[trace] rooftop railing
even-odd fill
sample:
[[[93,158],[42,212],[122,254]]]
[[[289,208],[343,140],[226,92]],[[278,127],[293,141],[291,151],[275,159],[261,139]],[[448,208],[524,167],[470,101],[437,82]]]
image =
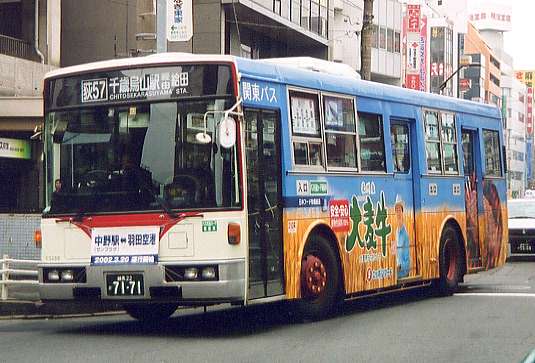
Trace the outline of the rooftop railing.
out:
[[[15,38],[0,34],[0,54],[21,58],[33,61],[39,61],[35,51],[34,46],[30,43],[20,39]]]

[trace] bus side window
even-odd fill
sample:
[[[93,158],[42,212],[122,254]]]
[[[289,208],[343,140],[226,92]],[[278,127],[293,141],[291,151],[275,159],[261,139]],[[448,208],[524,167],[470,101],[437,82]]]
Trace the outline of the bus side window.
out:
[[[483,129],[483,134],[485,153],[485,176],[502,177],[501,162],[501,149],[499,143],[499,135],[498,131],[492,130]]]
[[[361,170],[363,171],[386,172],[385,157],[385,153],[383,129],[383,124],[381,115],[371,114],[358,112],[358,131],[360,150]]]
[[[294,164],[302,166],[312,166],[318,168],[324,168],[323,147],[323,142],[321,132],[319,106],[319,99],[317,93],[308,93],[304,92],[290,91],[290,112],[292,131]]]
[[[392,152],[393,168],[394,172],[401,173],[408,173],[410,168],[410,150],[409,145],[410,145],[408,125],[404,124],[395,124],[395,123],[391,125],[391,138]]]

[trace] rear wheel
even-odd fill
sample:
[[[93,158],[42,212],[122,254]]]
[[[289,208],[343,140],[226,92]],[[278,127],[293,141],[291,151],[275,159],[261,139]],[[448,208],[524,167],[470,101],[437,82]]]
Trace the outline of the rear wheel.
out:
[[[461,247],[457,232],[452,226],[446,226],[443,231],[440,243],[439,256],[439,263],[440,275],[437,286],[439,294],[443,296],[448,296],[454,293],[457,289],[462,273],[462,258]]]
[[[146,304],[125,304],[124,308],[129,315],[134,318],[145,323],[156,323],[168,319],[176,310],[179,304],[175,304],[153,303]]]
[[[301,286],[301,299],[298,303],[298,312],[300,317],[310,319],[320,319],[335,311],[342,299],[341,298],[340,268],[336,257],[336,253],[327,239],[319,235],[315,235],[310,237],[305,247],[301,264],[301,274],[300,278]]]

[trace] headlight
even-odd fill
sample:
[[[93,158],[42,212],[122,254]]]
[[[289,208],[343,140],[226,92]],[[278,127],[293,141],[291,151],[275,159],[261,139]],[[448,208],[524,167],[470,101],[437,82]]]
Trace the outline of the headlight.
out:
[[[214,267],[212,266],[208,267],[203,268],[202,273],[202,279],[205,280],[211,280],[215,279],[216,275],[216,271]]]
[[[186,268],[184,274],[184,278],[187,280],[196,280],[198,276],[198,269],[194,267],[189,267],[191,268]]]
[[[51,281],[59,281],[60,277],[60,276],[57,270],[52,270],[48,272],[48,280]]]
[[[61,271],[61,281],[68,282],[73,281],[74,279],[74,275],[72,270],[65,270]]]

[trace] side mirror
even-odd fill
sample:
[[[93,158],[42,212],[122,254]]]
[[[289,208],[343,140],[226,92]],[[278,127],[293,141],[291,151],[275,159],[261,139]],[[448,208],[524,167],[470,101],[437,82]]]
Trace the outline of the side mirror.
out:
[[[54,144],[55,143],[62,143],[68,124],[68,122],[63,120],[59,120],[52,131],[52,136]]]
[[[202,144],[207,144],[211,142],[211,138],[209,134],[205,132],[200,132],[195,135],[195,137],[196,141]]]
[[[234,146],[236,142],[236,123],[234,119],[226,114],[219,124],[219,142],[222,148],[230,148]]]

